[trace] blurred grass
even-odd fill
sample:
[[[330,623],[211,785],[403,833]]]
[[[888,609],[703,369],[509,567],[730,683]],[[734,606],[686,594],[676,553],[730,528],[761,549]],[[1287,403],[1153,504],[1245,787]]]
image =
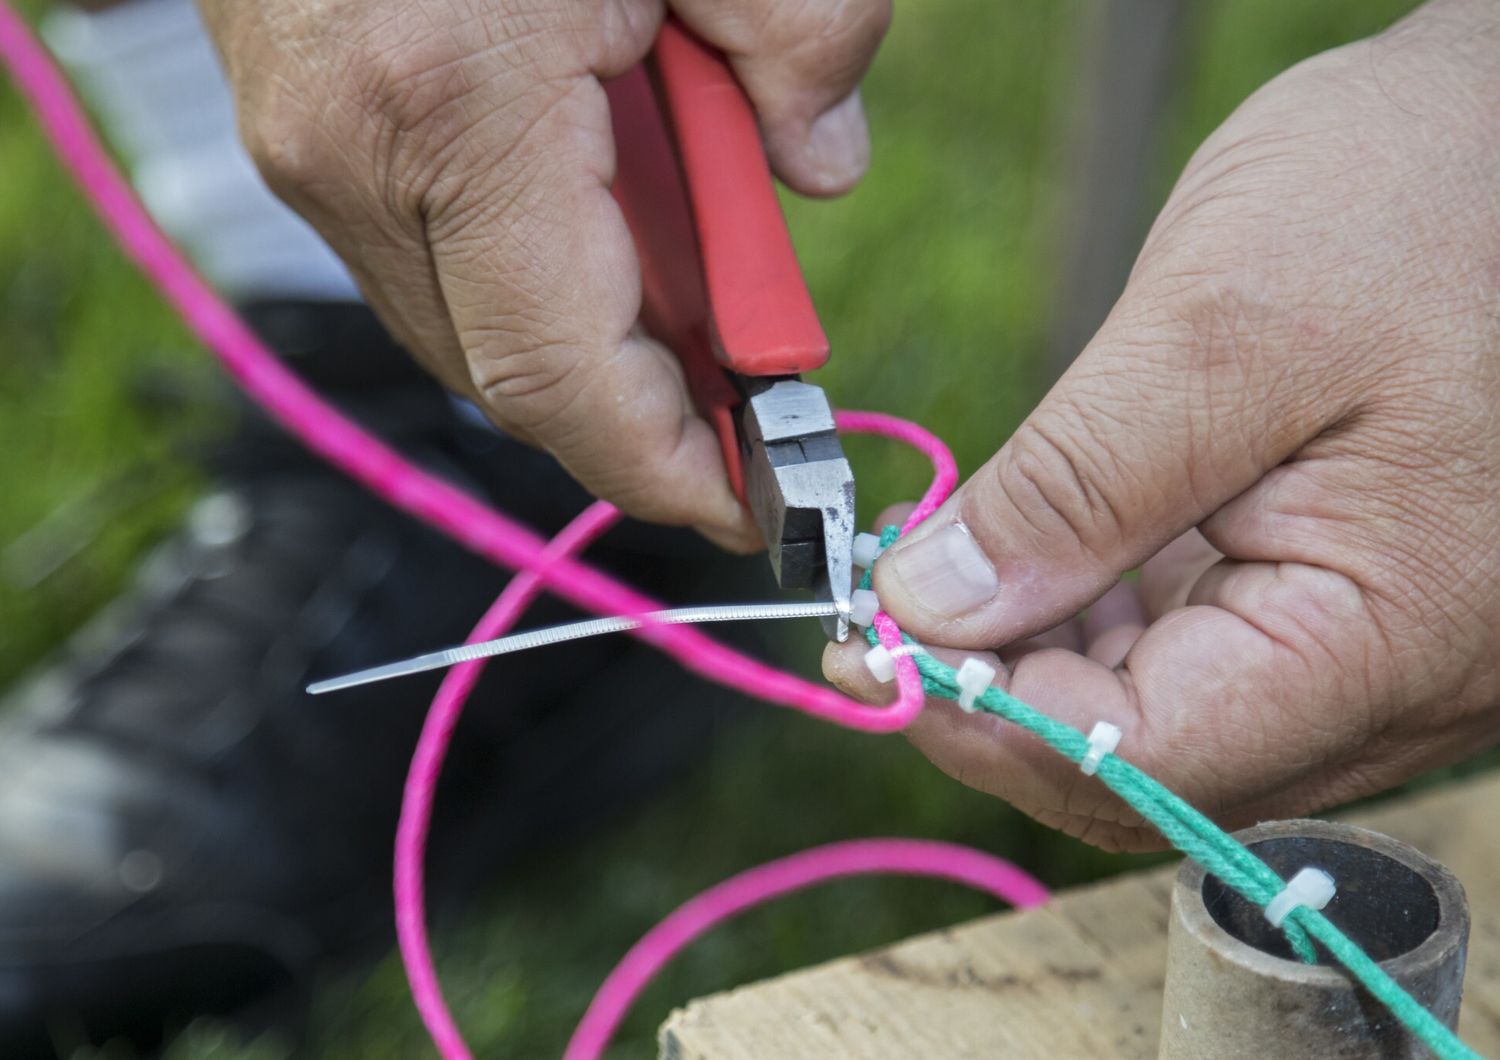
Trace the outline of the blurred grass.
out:
[[[874,169],[859,191],[837,203],[787,203],[798,247],[837,354],[822,380],[841,406],[899,411],[941,430],[969,472],[1000,444],[1035,399],[1052,276],[1064,112],[1080,81],[1078,30],[1094,5],[1085,2],[925,0],[904,4],[865,90],[877,142]],[[910,834],[970,842],[1010,857],[1058,886],[1132,866],[1036,828],[1009,808],[939,776],[900,741],[851,734],[768,710],[665,796],[605,834],[524,866],[461,924],[438,932],[439,961],[461,1024],[481,1055],[555,1056],[598,982],[633,940],[677,903],[737,870],[818,842],[871,834]],[[41,143],[14,93],[0,89],[0,154],[6,173],[0,196],[0,449],[8,458],[0,500],[0,547],[79,497],[127,494],[84,552],[34,589],[0,582],[0,682],[13,680],[116,591],[141,547],[173,525],[195,477],[182,452],[212,428],[207,361],[114,250]],[[654,1056],[653,1031],[669,1008],[692,997],[990,911],[994,903],[947,886],[911,881],[850,881],[753,912],[690,949],[644,997],[622,1031],[618,1056]],[[1197,41],[1171,121],[1158,196],[1196,143],[1257,85],[1302,57],[1374,31],[1411,6],[1410,0],[1207,0],[1194,8]],[[330,1058],[428,1055],[398,967],[389,959],[369,973],[337,978],[320,994],[311,1023],[311,1055]],[[920,462],[883,444],[856,440],[849,448],[861,479],[863,518],[920,487]],[[194,1026],[169,1051],[174,1060],[264,1060],[286,1051],[269,1039],[253,1049],[215,1026]],[[182,398],[142,398],[163,380]]]

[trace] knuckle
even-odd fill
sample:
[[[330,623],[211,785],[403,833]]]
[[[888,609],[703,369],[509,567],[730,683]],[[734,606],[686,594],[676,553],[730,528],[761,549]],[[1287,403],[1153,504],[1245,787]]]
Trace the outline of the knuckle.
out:
[[[539,79],[553,74],[570,53],[572,40],[557,10],[534,3],[513,3],[496,12],[487,5],[464,5],[467,13],[455,19],[437,21],[414,6],[405,17],[372,19],[353,40],[349,57],[353,86],[368,110],[388,116],[399,124],[421,121],[443,103],[464,97],[496,75],[516,74]]]
[[[1107,447],[1093,442],[1082,423],[1070,423],[1056,412],[1040,415],[1022,427],[1007,446],[1008,458],[996,465],[1000,492],[1041,538],[1055,538],[1060,532],[1076,543],[1090,558],[1101,561],[1110,555],[1126,531],[1122,511],[1114,499],[1123,472],[1108,465]]]
[[[470,374],[475,389],[500,416],[529,430],[540,430],[557,421],[561,413],[578,393],[581,373],[572,370],[587,354],[572,344],[552,341],[538,334],[547,325],[524,314],[516,314],[504,322],[492,324],[482,331],[469,333],[463,338],[469,353]]]
[[[892,6],[885,0],[828,0],[828,2],[805,5],[807,23],[790,46],[800,53],[805,68],[818,80],[841,83],[856,77],[861,73],[889,26]]]
[[[254,164],[270,188],[280,196],[293,201],[315,196],[319,187],[334,177],[334,160],[327,148],[326,131],[302,98],[288,90],[273,93],[246,110],[241,126],[241,137]]]
[[[571,65],[578,49],[556,10],[536,4],[517,4],[501,14],[480,18],[481,11],[456,25],[434,26],[416,16],[379,23],[358,38],[349,61],[355,112],[373,119],[375,155],[386,174],[389,193],[402,199],[408,207],[424,208],[427,190],[457,174],[462,178],[503,167],[515,147],[541,125],[577,79]]]
[[[807,5],[812,21],[807,39],[819,46],[832,51],[866,50],[873,49],[888,28],[891,20],[891,4],[886,0],[829,0],[823,3]]]
[[[412,184],[415,174],[407,170],[423,171],[462,141],[467,119],[464,102],[468,89],[463,67],[466,49],[455,40],[426,35],[387,49],[367,39],[359,49],[354,84],[356,113],[368,116],[377,132],[376,151],[394,186]]]
[[[407,130],[399,151],[413,160],[398,167],[410,174],[403,187],[415,200],[433,239],[463,240],[479,233],[490,234],[475,241],[477,250],[488,246],[498,225],[507,228],[507,244],[519,254],[538,262],[549,258],[560,234],[576,225],[572,197],[578,189],[567,180],[586,173],[593,160],[576,120],[579,100],[600,89],[594,82],[576,81],[566,87],[550,83],[537,83],[509,103],[504,111],[457,108],[436,114],[421,127]],[[571,135],[558,138],[557,129],[567,127]],[[552,278],[538,275],[534,282]]]
[[[457,33],[449,34],[422,32],[398,42],[387,42],[379,32],[361,37],[352,57],[353,86],[362,111],[380,116],[398,129],[420,127],[447,104],[465,95],[468,89],[466,68],[475,50],[474,44]]]
[[[829,80],[861,67],[885,33],[893,16],[891,0],[760,0],[752,5],[709,4],[703,9],[733,53],[778,55]]]
[[[586,360],[598,360],[597,351],[576,343],[530,339],[508,330],[502,337],[508,348],[471,357],[471,369],[476,389],[502,427],[522,431],[558,459],[588,489],[636,517],[666,523],[681,523],[689,517],[679,502],[671,498],[671,484],[661,473],[681,434],[653,417],[638,423],[618,419],[597,374],[579,369]]]

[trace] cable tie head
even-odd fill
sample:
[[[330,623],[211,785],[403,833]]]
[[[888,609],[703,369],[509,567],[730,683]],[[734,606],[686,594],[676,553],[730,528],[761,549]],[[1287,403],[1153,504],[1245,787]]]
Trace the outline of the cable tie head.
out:
[[[853,624],[866,629],[872,625],[875,614],[880,610],[877,596],[872,590],[862,589],[856,589],[851,592],[849,621]]]
[[[901,644],[893,649],[888,649],[881,645],[876,646],[865,654],[865,663],[873,675],[882,683],[888,683],[896,677],[895,660],[905,657],[913,657],[928,654],[921,644],[913,642]]]
[[[961,709],[968,713],[975,712],[977,698],[987,690],[996,677],[997,670],[979,658],[971,656],[965,659],[955,675],[959,693],[957,702]]]
[[[1280,928],[1287,916],[1297,908],[1304,907],[1315,910],[1323,910],[1336,894],[1336,884],[1334,878],[1324,870],[1313,867],[1304,867],[1297,872],[1265,907],[1264,914],[1271,927]]]
[[[1088,748],[1079,765],[1081,772],[1089,776],[1095,775],[1104,757],[1114,752],[1121,740],[1122,730],[1109,722],[1099,721],[1093,727],[1088,737]]]
[[[865,654],[864,660],[867,667],[875,678],[883,684],[891,682],[895,677],[895,659],[890,650],[882,645],[877,645]]]
[[[854,538],[852,555],[854,566],[866,569],[871,568],[884,550],[877,535],[869,533],[859,533]]]

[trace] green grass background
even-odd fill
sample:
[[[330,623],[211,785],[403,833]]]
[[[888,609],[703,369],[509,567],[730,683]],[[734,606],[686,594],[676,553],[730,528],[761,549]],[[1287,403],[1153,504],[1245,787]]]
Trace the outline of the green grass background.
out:
[[[1036,398],[1054,273],[1065,114],[1082,79],[1080,29],[1096,5],[1078,0],[905,0],[865,89],[876,149],[870,178],[838,203],[788,202],[793,233],[837,355],[821,379],[841,406],[889,410],[924,421],[949,438],[967,473],[1000,444]],[[768,708],[671,790],[598,836],[520,867],[460,924],[437,935],[438,960],[459,1020],[480,1055],[555,1056],[601,977],[644,930],[687,897],[742,868],[820,842],[879,833],[939,837],[978,845],[1014,859],[1053,885],[1067,885],[1139,864],[1095,852],[1034,826],[1004,804],[969,792],[937,773],[899,739],[854,735]],[[170,529],[197,485],[189,453],[213,429],[215,377],[204,356],[119,256],[43,145],[13,91],[0,86],[0,446],[0,547],[58,511],[96,510],[77,535],[81,551],[38,585],[0,577],[0,686],[19,677],[121,587],[139,550]],[[618,1057],[654,1056],[654,1027],[686,999],[992,911],[995,903],[935,882],[868,880],[839,883],[750,914],[691,948],[640,1001],[619,1038]],[[1172,113],[1155,193],[1159,199],[1192,147],[1257,86],[1302,57],[1377,30],[1414,5],[1405,0],[1205,0],[1193,7],[1195,44]],[[397,965],[388,959],[370,971],[330,977],[314,1007],[310,1055],[331,1058],[428,1056]],[[920,462],[883,444],[852,443],[865,516],[921,487]],[[274,1038],[246,1043],[218,1026],[194,1025],[169,1050],[172,1058],[269,1058],[287,1053]]]

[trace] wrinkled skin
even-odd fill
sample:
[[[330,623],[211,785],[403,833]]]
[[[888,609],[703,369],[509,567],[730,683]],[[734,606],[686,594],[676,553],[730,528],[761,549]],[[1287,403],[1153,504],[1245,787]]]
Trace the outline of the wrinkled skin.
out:
[[[641,296],[638,264],[622,216],[608,193],[615,159],[607,103],[600,82],[637,64],[653,42],[666,6],[657,0],[200,0],[236,95],[242,135],[269,184],[316,227],[351,268],[369,302],[400,340],[453,391],[473,398],[501,427],[552,452],[590,490],[642,519],[696,526],[727,547],[749,550],[760,538],[728,486],[714,435],[691,407],[679,365],[666,349],[635,329]],[[838,194],[854,184],[868,163],[869,144],[856,86],[889,21],[889,0],[673,0],[672,8],[696,33],[725,50],[756,108],[774,169],[793,188],[811,195]]]
[[[1100,333],[1021,429],[935,518],[876,565],[876,588],[889,611],[924,643],[1000,653],[1009,690],[1085,731],[1103,717],[1125,730],[1120,752],[1229,825],[1315,809],[1380,789],[1494,742],[1500,693],[1500,69],[1500,13],[1488,0],[1435,0],[1387,33],[1300,64],[1259,91],[1196,153],[1152,231],[1123,296]],[[750,547],[756,534],[727,488],[711,433],[693,413],[673,358],[634,327],[641,293],[629,236],[607,192],[614,158],[601,79],[624,70],[648,50],[664,7],[645,0],[201,0],[236,90],[245,137],[269,181],[346,258],[375,309],[448,386],[477,400],[499,425],[554,452],[587,487],[641,517],[696,526],[728,547]],[[858,180],[869,154],[856,85],[890,17],[881,0],[674,0],[673,11],[729,54],[756,106],[776,172],[800,192],[834,195]],[[1080,837],[1108,847],[1149,847],[1160,841],[1100,786],[1002,722],[937,702],[912,726],[911,739],[946,771]],[[883,700],[852,645],[828,653],[829,676],[864,699]]]
[[[874,584],[884,607],[919,641],[971,650],[1008,645],[1002,681],[1013,694],[1086,732],[1100,718],[1125,730],[1119,752],[1231,827],[1311,811],[1384,789],[1422,770],[1469,756],[1500,736],[1500,120],[1500,10],[1488,3],[1433,3],[1384,35],[1322,55],[1279,76],[1248,100],[1194,155],[1163,210],[1108,322],[1025,424],[940,512],[876,563]],[[1162,842],[1098,783],[1001,720],[934,701],[909,735],[945,771],[1079,837],[1109,848],[1147,848]],[[872,701],[890,695],[868,678],[857,646],[829,650],[825,666],[833,680]],[[1139,581],[1118,580],[1141,565]]]

